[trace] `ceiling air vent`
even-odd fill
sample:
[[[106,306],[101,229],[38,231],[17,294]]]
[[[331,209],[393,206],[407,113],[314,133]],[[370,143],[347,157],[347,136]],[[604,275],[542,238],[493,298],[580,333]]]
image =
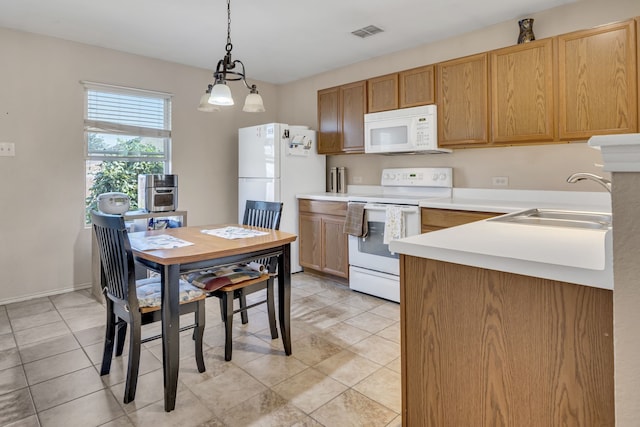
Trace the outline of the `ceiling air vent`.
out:
[[[383,32],[383,30],[382,29],[378,27],[373,25],[370,25],[354,31],[352,31],[352,34],[361,38],[365,38],[381,32]]]

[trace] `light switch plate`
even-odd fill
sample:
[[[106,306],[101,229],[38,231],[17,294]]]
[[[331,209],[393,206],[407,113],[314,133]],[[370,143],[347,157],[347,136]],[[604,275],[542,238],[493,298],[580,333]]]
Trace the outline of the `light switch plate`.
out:
[[[0,156],[15,156],[15,145],[14,143],[4,142],[0,142]]]

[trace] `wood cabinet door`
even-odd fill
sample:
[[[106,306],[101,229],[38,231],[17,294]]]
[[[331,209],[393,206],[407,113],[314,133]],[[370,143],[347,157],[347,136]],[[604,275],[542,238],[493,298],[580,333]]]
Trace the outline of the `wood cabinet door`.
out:
[[[479,268],[446,262],[401,255],[401,327],[402,403],[403,425],[415,427],[424,426],[614,426],[614,410],[613,298],[610,290]]]
[[[340,103],[339,88],[335,87],[321,90],[319,90],[317,95],[318,109],[318,153],[325,154],[337,153],[341,152],[342,141],[341,132],[341,120],[339,104]]]
[[[564,140],[584,140],[594,135],[637,132],[637,90],[636,37],[635,20],[623,22],[558,36],[559,102],[559,139]]]
[[[434,77],[434,65],[430,65],[399,72],[399,108],[403,108],[434,104],[435,102]]]
[[[388,75],[382,76],[367,80],[367,99],[368,105],[367,112],[371,113],[395,109],[398,109],[398,73],[394,73]]]
[[[421,208],[421,230],[423,233],[461,225],[490,218],[504,214],[502,213],[487,212],[454,210],[434,208]]]
[[[341,277],[348,278],[348,235],[343,232],[344,228],[345,219],[336,217],[323,217],[322,222],[323,255],[324,257],[322,271],[331,274]]]
[[[498,143],[513,142],[534,142],[553,141],[555,137],[555,127],[553,69],[553,40],[549,38],[494,51],[490,53],[491,75],[491,140]]]
[[[345,85],[340,87],[340,103],[342,115],[341,129],[342,131],[342,152],[364,152],[364,115],[366,111],[366,80]]]
[[[439,146],[488,144],[488,78],[487,53],[480,54],[445,62],[437,64],[437,90]]]
[[[323,249],[322,244],[322,217],[317,215],[309,215],[300,213],[299,217],[299,261],[301,266],[306,267],[320,271],[322,270],[322,253]]]

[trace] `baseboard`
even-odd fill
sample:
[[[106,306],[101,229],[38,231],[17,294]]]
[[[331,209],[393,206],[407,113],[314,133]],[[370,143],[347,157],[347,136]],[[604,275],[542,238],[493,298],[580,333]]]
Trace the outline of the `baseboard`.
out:
[[[92,283],[77,285],[72,287],[59,289],[43,292],[25,295],[13,298],[4,299],[0,300],[0,306],[29,300],[38,298],[45,297],[62,294],[75,291],[92,288]]]

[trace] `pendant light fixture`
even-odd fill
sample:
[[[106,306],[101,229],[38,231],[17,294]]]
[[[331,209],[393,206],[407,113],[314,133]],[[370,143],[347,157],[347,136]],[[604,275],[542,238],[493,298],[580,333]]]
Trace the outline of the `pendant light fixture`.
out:
[[[215,72],[213,73],[214,81],[213,85],[209,84],[205,93],[202,97],[198,110],[203,111],[218,111],[218,106],[227,106],[234,105],[234,101],[229,87],[226,82],[241,80],[249,91],[244,104],[243,111],[248,112],[264,112],[265,110],[262,98],[259,94],[255,84],[249,85],[246,81],[244,64],[239,60],[233,60],[231,53],[232,49],[231,36],[230,0],[227,0],[227,42],[225,47],[226,53],[223,59],[218,62]],[[211,109],[202,103],[206,99],[213,109]]]

